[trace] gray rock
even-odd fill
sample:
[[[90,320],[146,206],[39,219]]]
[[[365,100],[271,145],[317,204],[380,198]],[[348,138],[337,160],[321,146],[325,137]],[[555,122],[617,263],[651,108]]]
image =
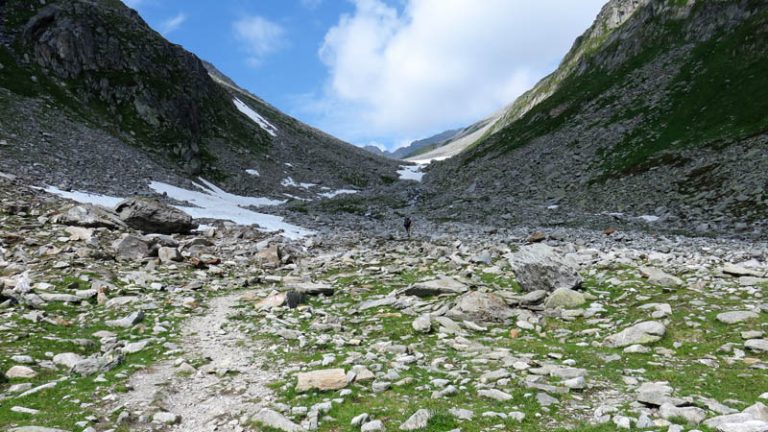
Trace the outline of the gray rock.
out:
[[[516,312],[508,306],[504,300],[499,296],[491,293],[485,293],[477,291],[473,291],[460,296],[457,300],[455,307],[450,310],[447,314],[448,317],[483,322],[500,322],[516,316]]]
[[[424,409],[420,409],[413,414],[410,418],[400,425],[399,429],[406,431],[419,430],[427,428],[428,423],[432,416],[432,413],[428,410]]]
[[[759,352],[768,352],[768,339],[752,339],[745,342],[745,348],[746,348],[752,351]]]
[[[25,366],[17,366],[19,365],[11,367],[7,372],[6,370],[5,376],[9,378],[32,378],[38,375],[33,369]]]
[[[510,394],[494,389],[484,389],[477,392],[479,396],[495,400],[502,402],[511,400],[513,398]]]
[[[115,209],[121,220],[125,222],[128,226],[146,233],[159,233],[164,234],[187,233],[198,226],[192,222],[192,217],[182,211],[159,201],[154,199],[140,198],[130,198],[118,204]]]
[[[251,419],[256,423],[285,432],[302,432],[306,430],[303,427],[293,422],[278,412],[264,408]]]
[[[160,247],[158,250],[158,259],[163,263],[167,264],[175,262],[179,262],[183,261],[183,257],[176,247]]]
[[[719,321],[726,324],[734,324],[758,318],[760,316],[756,313],[751,311],[731,311],[718,314],[716,318]]]
[[[607,337],[604,342],[607,347],[623,347],[636,344],[648,344],[661,340],[667,330],[663,323],[655,321],[646,321],[634,325],[620,332]]]
[[[469,421],[474,418],[474,412],[470,410],[464,409],[454,408],[450,408],[449,413],[459,420]]]
[[[382,421],[378,420],[373,420],[362,425],[361,432],[380,432],[387,431]]]
[[[668,403],[663,403],[659,409],[659,413],[662,418],[669,420],[673,420],[679,418],[685,419],[686,422],[690,425],[697,425],[706,419],[707,415],[706,411],[700,408],[694,407],[676,407],[675,405]]]
[[[560,288],[574,289],[580,285],[582,280],[578,273],[578,268],[575,262],[563,256],[547,245],[541,243],[522,247],[519,252],[512,254],[509,260],[517,280],[523,289],[528,292],[542,290],[550,292]]]
[[[130,328],[144,320],[144,313],[141,311],[136,311],[125,317],[120,319],[115,320],[111,320],[104,322],[108,326],[115,327]]]
[[[9,432],[68,432],[60,429],[51,428],[36,426],[21,426],[23,427],[18,427],[10,429],[9,428]]]
[[[415,331],[419,333],[425,333],[425,334],[430,332],[432,328],[431,320],[431,316],[428,314],[424,314],[415,319],[412,323],[412,326]]]
[[[72,225],[84,227],[103,227],[115,230],[123,230],[127,228],[126,224],[112,211],[100,206],[85,204],[81,204],[69,208],[64,212],[54,216],[52,222],[64,225]]]
[[[555,398],[546,393],[542,392],[538,392],[536,396],[537,401],[538,401],[541,406],[545,407],[559,403],[559,401]]]
[[[399,291],[398,294],[403,295],[408,295],[422,297],[426,297],[444,294],[461,294],[467,291],[468,287],[464,284],[452,278],[444,277],[442,278],[420,282],[414,284]]]
[[[149,256],[149,245],[138,237],[131,235],[125,235],[120,239],[115,241],[112,245],[117,260],[128,261],[139,261]]]
[[[545,307],[549,309],[558,309],[556,308],[569,309],[579,307],[586,303],[586,299],[583,293],[578,292],[567,288],[557,288],[548,298],[545,303]]]
[[[66,369],[71,369],[80,362],[83,361],[83,357],[77,354],[73,353],[62,353],[54,356],[52,360],[54,364],[68,368]]]
[[[668,274],[661,270],[653,267],[641,267],[640,272],[643,277],[647,278],[650,283],[657,285],[674,287],[683,285],[683,281],[679,278]]]

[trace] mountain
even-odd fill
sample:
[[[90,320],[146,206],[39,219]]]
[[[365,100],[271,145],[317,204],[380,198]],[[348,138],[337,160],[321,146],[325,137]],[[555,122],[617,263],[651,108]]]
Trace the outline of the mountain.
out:
[[[368,153],[293,119],[241,88],[209,64],[175,44],[168,42],[119,0],[66,0],[34,2],[23,0],[0,1],[0,115],[0,170],[27,177],[36,182],[118,194],[147,191],[147,179],[189,184],[188,178],[203,176],[234,192],[282,195],[314,196],[309,183],[330,189],[372,186],[395,181],[397,163]]]
[[[424,139],[411,142],[409,145],[399,148],[394,151],[385,151],[375,146],[367,146],[363,148],[370,153],[384,156],[395,159],[407,159],[415,157],[420,154],[428,152],[434,148],[442,146],[444,142],[450,140],[457,135],[461,133],[463,129],[456,129],[452,130],[448,130]]]
[[[756,0],[692,1],[664,0],[612,0],[603,9],[591,28],[576,41],[558,69],[508,107],[490,126],[457,157],[434,164],[425,180],[430,194],[425,204],[437,217],[496,218],[501,215],[511,221],[529,218],[518,210],[522,207],[539,209],[540,217],[555,223],[568,223],[567,210],[591,214],[605,212],[654,216],[679,225],[695,225],[702,231],[727,225],[743,230],[762,225],[768,212],[768,74],[768,2]]]

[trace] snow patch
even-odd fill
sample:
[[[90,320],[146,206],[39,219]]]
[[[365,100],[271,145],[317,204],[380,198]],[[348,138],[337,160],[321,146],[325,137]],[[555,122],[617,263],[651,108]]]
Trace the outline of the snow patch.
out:
[[[292,177],[286,177],[288,178],[282,180],[280,184],[284,187],[292,187],[305,189],[309,189],[318,185],[314,183],[298,183],[293,180]]]
[[[64,191],[52,186],[44,188],[46,192],[81,203],[98,205],[110,208],[114,208],[118,204],[124,200],[124,198],[122,198],[86,192],[70,191]]]
[[[268,232],[282,230],[285,237],[295,239],[315,234],[311,231],[285,222],[283,217],[255,212],[244,208],[250,206],[272,206],[282,204],[286,201],[264,198],[240,196],[226,192],[202,178],[199,183],[192,182],[200,191],[188,190],[160,182],[154,181],[150,183],[150,188],[161,194],[165,193],[172,199],[190,203],[195,206],[175,206],[196,219],[204,218],[209,219],[228,220],[240,225],[258,225],[262,231]],[[67,192],[54,187],[47,187],[44,191],[82,203],[95,204],[113,208],[124,199],[121,198],[84,192]]]
[[[260,176],[260,173],[255,169],[246,169],[245,172],[250,175],[258,177]]]
[[[273,125],[251,108],[236,97],[232,100],[239,111],[247,116],[273,137],[276,137],[277,128]]]
[[[339,195],[346,194],[355,194],[359,192],[357,190],[345,189],[341,189],[335,191],[320,193],[318,195],[325,198],[333,198]]]
[[[402,165],[400,170],[397,171],[400,179],[403,180],[411,180],[420,182],[425,174],[421,171],[424,165]]]

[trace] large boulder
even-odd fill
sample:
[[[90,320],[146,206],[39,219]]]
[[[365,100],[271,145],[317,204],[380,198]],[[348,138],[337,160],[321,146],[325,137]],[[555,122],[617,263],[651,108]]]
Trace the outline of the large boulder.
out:
[[[115,252],[115,258],[119,261],[139,261],[149,256],[149,245],[140,238],[135,236],[126,234],[122,237],[114,242],[113,242],[112,247]]]
[[[448,311],[447,316],[458,319],[469,320],[484,322],[501,322],[509,319],[517,315],[515,311],[509,307],[502,298],[495,294],[472,291],[461,296],[457,299],[455,307]]]
[[[115,209],[121,220],[125,222],[128,226],[146,233],[159,233],[164,234],[187,233],[198,226],[192,222],[192,217],[178,209],[154,199],[138,198],[130,198],[118,204]]]
[[[553,248],[545,244],[536,244],[526,246],[510,256],[509,261],[519,284],[527,292],[542,290],[550,292],[562,288],[573,289],[579,286],[582,280],[578,273],[578,266],[574,261],[560,254]]]

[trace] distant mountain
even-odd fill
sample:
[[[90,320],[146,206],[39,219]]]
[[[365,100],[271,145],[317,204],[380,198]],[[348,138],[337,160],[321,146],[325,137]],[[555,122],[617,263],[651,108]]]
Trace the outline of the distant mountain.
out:
[[[517,220],[516,210],[522,206],[545,208],[552,205],[588,212],[619,212],[634,215],[653,215],[684,224],[695,224],[703,230],[728,224],[744,230],[764,223],[768,213],[768,53],[768,2],[755,0],[689,1],[655,0],[612,0],[604,7],[592,27],[578,39],[557,70],[491,120],[475,126],[483,132],[464,143],[464,150],[452,159],[434,164],[424,182],[431,192],[427,205],[440,217],[484,218],[505,215],[507,221]]]
[[[370,154],[293,119],[243,89],[214,68],[152,30],[137,13],[118,0],[64,0],[50,1],[0,0],[0,143],[0,171],[10,171],[41,183],[62,184],[76,188],[115,193],[146,192],[148,179],[162,179],[179,183],[201,175],[233,191],[274,195],[313,196],[311,184],[317,189],[356,188],[391,183],[396,177],[397,162]]]
[[[420,154],[427,152],[434,148],[439,147],[444,143],[463,131],[463,129],[454,129],[445,131],[425,139],[414,141],[407,146],[399,148],[393,152],[389,151],[384,151],[375,146],[367,146],[363,148],[373,154],[384,156],[395,159],[407,159],[415,157]]]

